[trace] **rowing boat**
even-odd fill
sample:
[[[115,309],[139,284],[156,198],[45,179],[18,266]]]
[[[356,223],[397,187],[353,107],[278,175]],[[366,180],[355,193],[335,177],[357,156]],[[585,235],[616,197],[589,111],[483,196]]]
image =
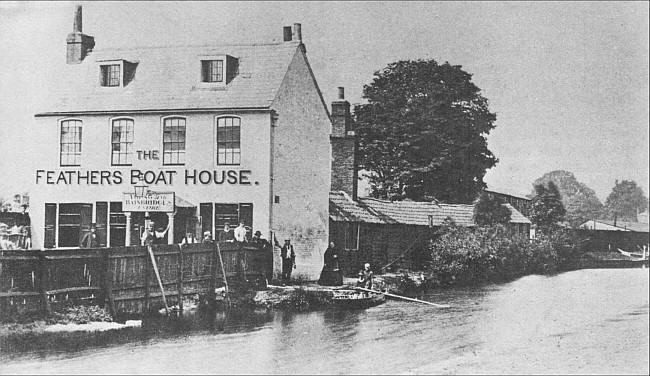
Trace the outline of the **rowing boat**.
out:
[[[385,299],[384,295],[376,293],[366,292],[362,292],[351,289],[337,289],[333,291],[332,303],[335,307],[349,309],[362,309],[372,307],[384,303]]]

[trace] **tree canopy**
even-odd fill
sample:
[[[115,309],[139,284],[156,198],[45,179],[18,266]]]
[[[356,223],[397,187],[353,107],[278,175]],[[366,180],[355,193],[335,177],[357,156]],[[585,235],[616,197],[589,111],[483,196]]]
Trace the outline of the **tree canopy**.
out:
[[[494,166],[498,160],[487,147],[486,137],[495,126],[496,115],[488,110],[488,100],[480,94],[480,89],[471,82],[471,74],[463,71],[459,65],[439,64],[432,60],[405,60],[392,63],[385,68],[375,73],[372,83],[364,86],[363,95],[368,103],[355,106],[355,125],[359,139],[358,167],[367,171],[372,195],[377,198],[422,200],[432,198],[451,203],[471,203],[485,186],[483,180],[486,170]]]
[[[642,212],[648,209],[648,199],[644,194],[642,188],[638,186],[636,182],[632,180],[624,180],[620,182],[616,179],[615,185],[606,200],[605,205],[607,212],[609,218],[617,217],[618,219],[626,221],[637,221],[637,211]]]
[[[552,181],[557,187],[562,198],[562,202],[566,210],[566,220],[572,227],[576,227],[588,220],[600,218],[606,214],[603,205],[596,195],[595,191],[583,183],[579,182],[572,172],[561,170],[555,170],[547,173],[534,181],[533,186],[547,184]],[[537,193],[533,192],[533,195]]]
[[[556,228],[558,224],[565,220],[566,211],[563,204],[561,195],[557,187],[553,181],[549,181],[546,186],[539,184],[534,186],[536,194],[531,203],[530,218],[533,223],[537,225],[540,230],[545,233],[549,233]]]
[[[474,208],[474,222],[480,226],[490,226],[498,224],[507,224],[511,218],[511,212],[504,204],[504,200],[499,197],[490,195],[484,192],[480,196],[478,201]]]

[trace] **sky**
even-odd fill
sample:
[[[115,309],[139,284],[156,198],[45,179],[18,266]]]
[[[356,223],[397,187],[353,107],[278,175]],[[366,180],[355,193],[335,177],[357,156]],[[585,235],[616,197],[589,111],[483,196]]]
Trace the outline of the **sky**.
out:
[[[5,156],[0,163],[0,198],[30,189],[34,170],[29,155],[38,152],[38,140],[30,140],[30,126],[48,94],[44,83],[53,66],[65,64],[65,37],[71,31],[75,3],[83,5],[83,32],[95,37],[97,49],[160,45],[281,42],[282,27],[300,22],[309,60],[327,104],[336,99],[337,87],[345,87],[346,97],[352,104],[362,102],[363,85],[371,83],[375,71],[401,59],[430,59],[462,66],[489,101],[489,109],[497,114],[496,128],[488,137],[488,147],[500,160],[483,178],[490,188],[525,194],[532,192],[532,181],[548,172],[561,169],[573,172],[578,180],[595,190],[598,197],[604,201],[617,180],[635,180],[649,194],[649,2],[375,2],[200,2],[0,2],[0,148]]]

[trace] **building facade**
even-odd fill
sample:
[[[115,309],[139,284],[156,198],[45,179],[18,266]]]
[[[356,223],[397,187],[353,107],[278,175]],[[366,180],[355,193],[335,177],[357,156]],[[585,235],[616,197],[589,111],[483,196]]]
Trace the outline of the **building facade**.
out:
[[[81,238],[95,222],[101,246],[137,245],[145,220],[154,220],[156,227],[170,228],[165,238],[169,244],[178,243],[184,234],[209,232],[217,238],[226,221],[235,227],[240,220],[269,239],[291,239],[297,254],[297,273],[311,277],[318,276],[328,236],[328,195],[330,184],[330,120],[328,111],[307,59],[300,24],[282,28],[283,42],[245,45],[217,45],[194,47],[150,47],[120,50],[95,49],[95,39],[82,33],[79,6],[75,15],[74,30],[67,38],[67,64],[57,77],[59,91],[51,93],[54,102],[35,115],[36,126],[33,135],[41,146],[31,194],[32,240],[34,249],[78,247]]]

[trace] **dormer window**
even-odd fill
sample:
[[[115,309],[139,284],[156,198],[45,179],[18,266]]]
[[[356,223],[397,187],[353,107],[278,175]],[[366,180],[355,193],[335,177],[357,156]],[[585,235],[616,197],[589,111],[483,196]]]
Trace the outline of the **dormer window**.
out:
[[[198,82],[194,89],[203,90],[225,90],[228,85],[233,81],[238,72],[239,64],[239,60],[231,55],[217,53],[215,54],[208,54],[196,56],[198,61],[197,78]]]
[[[101,65],[101,86],[113,87],[114,86],[120,86],[121,68],[121,64],[113,64],[109,65]]]
[[[215,82],[223,82],[223,60],[202,60],[202,82],[210,83]]]
[[[99,65],[100,71],[100,86],[105,87],[123,87],[128,85],[134,78],[138,63],[139,62],[131,62],[121,59],[116,59],[118,60],[101,61]]]

